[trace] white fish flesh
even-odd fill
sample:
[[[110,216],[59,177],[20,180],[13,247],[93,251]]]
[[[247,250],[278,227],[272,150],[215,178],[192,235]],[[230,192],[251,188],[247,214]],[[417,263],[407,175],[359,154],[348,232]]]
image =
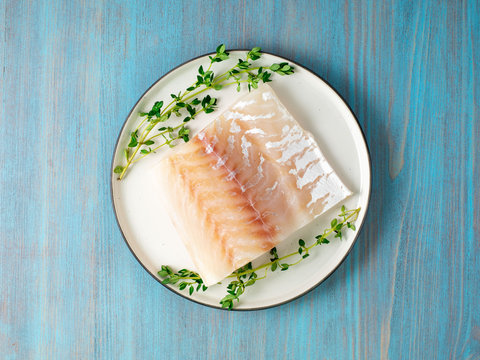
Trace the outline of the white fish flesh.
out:
[[[170,207],[171,218],[206,286],[219,282],[234,271],[274,247],[296,230],[304,226],[351,194],[328,163],[312,135],[303,129],[282,104],[269,86],[263,85],[238,101],[184,145],[179,146],[162,159],[160,167],[160,176],[165,198]]]

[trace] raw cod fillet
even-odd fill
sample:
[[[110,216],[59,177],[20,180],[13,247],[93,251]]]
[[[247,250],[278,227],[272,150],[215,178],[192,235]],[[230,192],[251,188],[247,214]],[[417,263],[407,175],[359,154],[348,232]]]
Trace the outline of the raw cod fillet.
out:
[[[179,146],[160,162],[160,175],[166,201],[171,206],[169,213],[200,275],[207,286],[217,283],[237,269],[274,247],[297,229],[301,228],[351,194],[328,163],[311,134],[303,130],[282,104],[269,86],[263,85],[238,101],[188,142]]]

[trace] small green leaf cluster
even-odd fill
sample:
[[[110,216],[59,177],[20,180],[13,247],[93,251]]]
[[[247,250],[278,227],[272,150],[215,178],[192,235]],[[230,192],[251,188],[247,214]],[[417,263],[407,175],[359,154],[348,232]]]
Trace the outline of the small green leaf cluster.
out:
[[[281,258],[279,258],[278,253],[276,247],[275,247],[270,250],[270,255],[274,256],[270,259],[271,264],[268,264],[270,269],[270,271],[274,272],[279,267],[281,271],[285,271],[289,269],[289,264],[285,263],[280,263]]]
[[[211,63],[218,62],[220,62],[228,59],[229,58],[229,54],[226,52],[226,48],[224,44],[220,44],[216,49],[216,53],[215,56],[209,56],[209,58],[211,61]]]
[[[292,66],[285,62],[281,62],[283,63],[274,64],[269,67],[270,70],[280,75],[290,75],[294,73],[294,70]]]
[[[254,61],[260,58],[261,56],[261,48],[259,47],[253,47],[247,54],[247,59],[250,59]]]
[[[301,255],[303,260],[309,256],[309,248],[305,245],[305,241],[303,239],[299,239],[298,242],[299,247],[298,250],[299,255]]]
[[[204,285],[203,281],[199,275],[195,272],[185,269],[181,269],[176,273],[168,266],[163,265],[160,271],[158,271],[158,275],[163,278],[162,283],[166,285],[167,284],[178,284],[180,290],[184,290],[188,288],[189,295],[192,295],[194,291],[204,291],[208,289],[208,287]]]
[[[226,308],[230,310],[233,308],[235,299],[238,303],[240,297],[245,291],[246,287],[254,285],[256,281],[260,279],[257,275],[252,269],[252,265],[251,262],[246,265],[236,270],[233,274],[237,279],[229,283],[227,287],[227,295],[220,300],[221,308]],[[248,271],[248,273],[244,273]]]
[[[272,257],[274,258],[270,258],[271,263],[270,270],[273,272],[277,269],[278,265],[279,258],[276,247],[275,247],[270,250],[270,255],[274,256]]]

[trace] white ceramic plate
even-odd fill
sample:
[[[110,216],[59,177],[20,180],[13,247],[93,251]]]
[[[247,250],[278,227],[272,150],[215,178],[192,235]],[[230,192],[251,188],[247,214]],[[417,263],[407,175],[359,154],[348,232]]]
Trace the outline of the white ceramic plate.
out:
[[[234,309],[249,310],[267,308],[288,302],[312,290],[330,275],[343,261],[353,246],[365,217],[370,195],[371,183],[371,167],[368,149],[361,129],[352,111],[332,87],[314,73],[291,61],[272,54],[265,54],[256,62],[262,65],[286,61],[295,66],[295,74],[288,76],[273,75],[270,85],[284,104],[301,125],[314,135],[327,159],[343,181],[355,193],[343,203],[349,209],[362,208],[356,223],[357,231],[345,230],[343,240],[336,239],[313,250],[310,257],[288,271],[269,273],[267,278],[248,288]],[[157,180],[152,169],[163,153],[161,151],[148,156],[132,166],[123,180],[118,182],[116,174],[112,174],[111,181],[113,205],[119,225],[127,244],[136,258],[155,279],[159,280],[156,274],[163,264],[168,265],[177,270],[182,268],[195,269],[181,241],[159,199]],[[207,55],[191,60],[169,72],[148,89],[131,111],[120,133],[114,154],[112,168],[123,161],[123,150],[129,142],[129,134],[140,121],[138,114],[151,108],[155,101],[170,99],[169,94],[181,92],[194,81],[198,67],[202,65],[206,68],[209,63]],[[329,222],[340,210],[341,204],[288,238],[277,247],[279,255],[298,249],[298,238],[311,239],[328,227]],[[202,114],[189,124],[194,135],[248,90],[244,89],[239,95],[233,86],[214,93],[219,99],[217,111],[208,115]],[[219,301],[225,294],[225,284],[212,286],[205,292],[194,293],[191,297],[184,291],[180,291],[174,286],[165,286],[178,294],[201,304],[219,308]],[[245,57],[245,51],[230,51],[231,60],[215,64],[213,70],[218,74],[223,72],[241,57]],[[254,264],[269,261],[266,255],[256,260]]]

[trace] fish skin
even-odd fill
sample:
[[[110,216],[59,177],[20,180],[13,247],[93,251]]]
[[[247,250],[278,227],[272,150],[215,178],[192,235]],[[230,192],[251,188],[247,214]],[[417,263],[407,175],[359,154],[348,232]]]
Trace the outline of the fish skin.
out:
[[[351,194],[325,159],[312,135],[301,127],[282,104],[269,86],[265,84],[238,101],[195,136],[189,142],[178,147],[161,162],[161,188],[168,189],[163,196],[171,207],[169,213],[200,275],[207,286],[217,283],[237,269],[271,249],[296,230],[304,226]]]

